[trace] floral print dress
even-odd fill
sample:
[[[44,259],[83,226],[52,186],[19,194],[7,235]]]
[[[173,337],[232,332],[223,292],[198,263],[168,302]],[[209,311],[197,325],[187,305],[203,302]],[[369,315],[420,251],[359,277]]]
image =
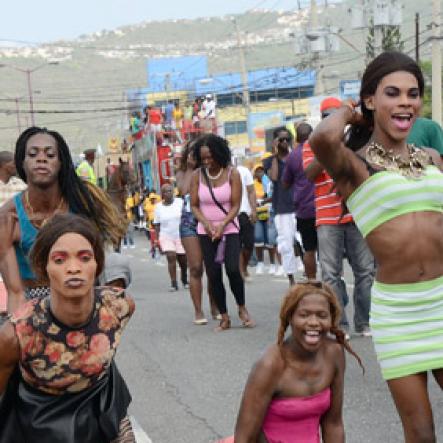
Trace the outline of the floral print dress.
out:
[[[91,386],[104,374],[115,354],[123,330],[132,315],[134,308],[132,300],[125,297],[123,290],[106,287],[96,288],[94,309],[91,318],[85,325],[75,328],[65,326],[52,315],[49,305],[49,297],[29,301],[13,314],[11,321],[14,325],[19,342],[21,354],[20,361],[20,368],[23,379],[35,388],[51,394],[75,393]]]
[[[68,327],[55,318],[50,309],[50,297],[30,300],[19,308],[11,317],[20,346],[20,359],[19,366],[21,377],[26,384],[46,395],[55,398],[68,394],[90,393],[104,382],[109,375],[114,356],[124,329],[135,309],[134,303],[131,298],[126,297],[123,290],[109,287],[97,287],[95,291],[94,307],[90,318],[85,324],[78,327]]]

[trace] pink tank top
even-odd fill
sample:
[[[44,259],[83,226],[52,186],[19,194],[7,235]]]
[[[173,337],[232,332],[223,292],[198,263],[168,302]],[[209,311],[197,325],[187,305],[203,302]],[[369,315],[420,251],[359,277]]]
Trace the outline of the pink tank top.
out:
[[[220,224],[225,219],[226,215],[215,203],[213,200],[209,189],[200,173],[200,176],[198,192],[200,209],[207,220],[211,222],[215,226]],[[231,167],[228,172],[228,180],[220,186],[216,187],[212,187],[213,191],[215,197],[225,210],[229,212],[231,205],[231,192],[230,177],[232,169]],[[238,221],[236,217],[234,220],[235,224],[231,222],[224,228],[224,234],[238,233]],[[197,234],[206,234],[203,225],[198,221],[197,230]]]
[[[322,415],[330,408],[331,400],[331,392],[330,387],[314,395],[305,397],[297,397],[281,398],[272,400],[268,408],[263,424],[262,428],[268,442],[271,443],[320,443],[320,437],[319,428]]]

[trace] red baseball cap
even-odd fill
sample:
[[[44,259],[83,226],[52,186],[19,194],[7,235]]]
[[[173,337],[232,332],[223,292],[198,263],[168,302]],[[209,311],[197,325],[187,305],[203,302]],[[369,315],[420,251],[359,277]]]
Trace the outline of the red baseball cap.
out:
[[[340,99],[333,97],[327,97],[321,102],[320,107],[320,112],[322,112],[328,109],[334,109],[338,108],[342,106],[342,102]]]

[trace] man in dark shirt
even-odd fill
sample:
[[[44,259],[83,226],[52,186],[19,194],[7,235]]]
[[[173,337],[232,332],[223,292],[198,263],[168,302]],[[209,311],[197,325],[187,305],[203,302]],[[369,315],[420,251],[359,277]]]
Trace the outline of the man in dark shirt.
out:
[[[297,229],[301,236],[304,252],[303,259],[306,277],[310,279],[316,279],[316,264],[317,234],[315,224],[315,184],[308,180],[304,172],[302,153],[304,143],[306,143],[312,131],[312,127],[308,123],[302,122],[296,127],[297,140],[298,144],[287,158],[282,180],[283,180],[283,186],[287,189],[292,187],[293,191],[293,200],[297,223]]]
[[[272,202],[272,209],[275,216],[275,225],[277,232],[277,247],[278,251],[281,255],[283,268],[288,277],[290,285],[295,284],[294,275],[297,269],[297,263],[294,251],[294,246],[296,238],[296,226],[292,193],[292,189],[287,189],[283,186],[282,177],[286,161],[290,153],[292,144],[292,137],[289,131],[284,127],[279,127],[274,132],[273,153],[272,157],[267,158],[263,163],[264,168],[266,173],[273,183]]]

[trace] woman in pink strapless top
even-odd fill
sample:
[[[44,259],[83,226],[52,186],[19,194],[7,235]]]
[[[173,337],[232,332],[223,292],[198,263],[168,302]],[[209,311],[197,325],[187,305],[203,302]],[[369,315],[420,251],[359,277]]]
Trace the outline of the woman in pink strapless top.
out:
[[[336,297],[328,285],[315,281],[309,281],[292,287],[282,302],[277,343],[268,348],[251,371],[244,391],[236,426],[234,439],[235,443],[320,443],[321,439],[330,443],[344,443],[345,435],[342,414],[345,363],[344,347],[361,362],[344,338],[344,333],[338,327],[340,316],[340,309]],[[291,333],[285,340],[285,332],[289,325]],[[331,339],[331,333],[336,337]]]

